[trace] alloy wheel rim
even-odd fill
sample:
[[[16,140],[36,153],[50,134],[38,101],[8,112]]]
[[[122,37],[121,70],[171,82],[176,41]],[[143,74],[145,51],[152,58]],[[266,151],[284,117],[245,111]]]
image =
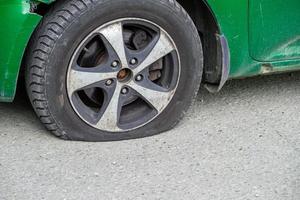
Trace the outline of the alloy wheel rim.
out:
[[[123,132],[133,130],[143,126],[155,119],[170,103],[176,91],[179,80],[181,68],[179,54],[176,46],[169,34],[158,25],[146,20],[137,18],[123,18],[105,24],[99,27],[89,34],[80,44],[75,51],[69,64],[67,76],[67,93],[72,107],[78,116],[85,122],[91,126],[102,131],[113,132]]]

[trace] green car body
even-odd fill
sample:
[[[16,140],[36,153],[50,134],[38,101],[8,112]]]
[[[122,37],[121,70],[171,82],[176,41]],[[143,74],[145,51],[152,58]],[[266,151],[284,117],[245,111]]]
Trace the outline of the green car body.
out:
[[[206,4],[218,27],[218,35],[226,41],[226,48],[223,49],[223,57],[228,63],[228,76],[225,76],[225,80],[230,79],[239,78],[285,71],[292,71],[300,69],[300,0],[228,0],[224,1],[220,0],[206,0]],[[13,100],[24,54],[28,43],[32,35],[42,18],[41,15],[32,12],[32,8],[40,3],[51,4],[56,0],[0,0],[0,21],[1,25],[0,32],[0,101],[9,102]],[[196,1],[204,1],[202,0],[193,0]]]

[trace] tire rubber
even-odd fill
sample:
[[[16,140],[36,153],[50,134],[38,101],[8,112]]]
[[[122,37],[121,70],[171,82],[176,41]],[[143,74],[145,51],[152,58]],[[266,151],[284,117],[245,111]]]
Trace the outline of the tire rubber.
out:
[[[200,85],[203,69],[203,55],[201,43],[197,30],[193,22],[185,10],[175,0],[66,0],[55,3],[49,11],[43,18],[33,35],[27,49],[25,61],[26,72],[25,76],[28,95],[36,114],[47,129],[57,136],[63,139],[86,141],[109,141],[129,139],[144,137],[154,135],[171,129],[177,124],[187,111],[198,91]],[[142,18],[153,22],[164,28],[173,39],[178,49],[181,61],[181,74],[177,90],[172,100],[165,110],[158,116],[154,120],[140,128],[131,131],[118,133],[111,133],[95,129],[84,122],[75,112],[70,104],[66,90],[66,79],[68,67],[71,57],[76,48],[87,34],[103,24],[113,20],[126,17]]]

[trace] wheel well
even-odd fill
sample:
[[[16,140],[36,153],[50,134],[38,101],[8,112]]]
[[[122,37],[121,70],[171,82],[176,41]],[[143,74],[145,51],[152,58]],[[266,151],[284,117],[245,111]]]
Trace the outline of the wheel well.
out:
[[[219,84],[221,79],[222,73],[222,50],[219,43],[217,36],[220,32],[218,25],[213,13],[207,3],[203,0],[188,0],[190,1],[182,0],[176,0],[188,13],[191,17],[195,24],[198,30],[202,42],[204,57],[204,65],[203,82],[211,84]],[[40,3],[33,6],[32,11],[38,14],[43,16],[47,13],[51,6],[51,5]]]
[[[203,0],[192,0],[188,1],[184,0],[177,0],[185,9],[189,14],[194,22],[197,28],[202,41],[203,50],[204,56],[204,67],[203,82],[213,84],[217,84],[220,82],[222,74],[222,55],[217,36],[220,32],[218,25],[213,13],[207,3]]]

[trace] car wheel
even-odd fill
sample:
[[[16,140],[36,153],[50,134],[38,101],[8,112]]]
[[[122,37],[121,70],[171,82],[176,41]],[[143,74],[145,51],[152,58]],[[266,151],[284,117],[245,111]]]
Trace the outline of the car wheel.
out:
[[[177,2],[170,0],[116,0],[112,1],[100,0],[88,1],[80,0],[58,1],[43,19],[32,38],[26,62],[26,83],[29,96],[33,106],[38,116],[48,129],[61,138],[73,140],[98,141],[119,140],[143,137],[157,134],[170,129],[176,125],[188,108],[197,93],[201,81],[202,71],[202,52],[201,43],[197,30],[189,16]]]

